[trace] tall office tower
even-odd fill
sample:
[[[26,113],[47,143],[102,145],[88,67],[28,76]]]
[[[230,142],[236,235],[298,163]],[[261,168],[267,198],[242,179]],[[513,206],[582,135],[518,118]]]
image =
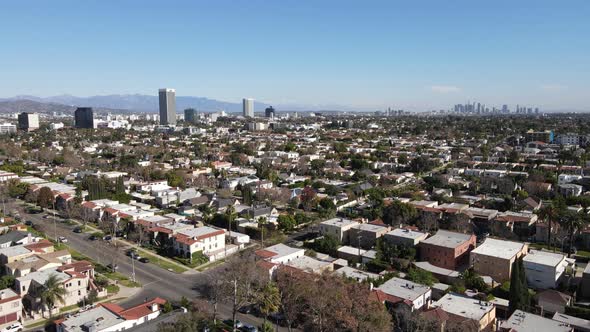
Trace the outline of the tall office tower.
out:
[[[27,131],[31,131],[35,130],[39,128],[39,115],[35,113],[30,113],[24,112],[18,115],[18,128],[21,130]]]
[[[159,103],[160,125],[176,125],[176,112],[175,93],[174,89],[163,88],[159,90]]]
[[[254,99],[250,98],[244,98],[243,101],[243,116],[246,117],[254,117]]]
[[[93,109],[90,107],[78,107],[75,112],[75,127],[78,128],[90,129],[94,128]]]
[[[184,110],[184,118],[185,122],[191,123],[195,123],[196,121],[197,116],[197,112],[196,110],[192,108],[189,108]]]
[[[275,109],[271,106],[265,109],[265,117],[270,118],[274,118],[275,116]]]

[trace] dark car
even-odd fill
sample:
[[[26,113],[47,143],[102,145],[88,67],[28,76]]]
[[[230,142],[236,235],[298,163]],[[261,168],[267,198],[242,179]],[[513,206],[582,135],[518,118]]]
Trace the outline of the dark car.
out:
[[[73,230],[74,233],[82,233],[82,228],[80,227],[75,227]]]
[[[88,238],[88,240],[93,241],[97,240],[98,239],[97,236],[93,235],[90,235]]]
[[[30,220],[26,220],[24,224],[27,226],[33,226],[33,222]]]
[[[140,262],[145,263],[149,263],[149,259],[144,257],[143,257],[139,259]]]
[[[108,264],[107,267],[109,269],[114,272],[114,271],[118,270],[118,265],[116,264]]]

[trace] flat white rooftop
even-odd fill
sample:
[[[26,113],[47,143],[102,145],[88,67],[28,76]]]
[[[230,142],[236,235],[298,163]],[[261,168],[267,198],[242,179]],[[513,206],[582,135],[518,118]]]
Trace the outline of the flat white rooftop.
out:
[[[492,257],[496,257],[506,259],[510,259],[523,249],[526,244],[519,242],[508,241],[490,238],[487,238],[481,245],[473,250],[471,254],[478,254]]]

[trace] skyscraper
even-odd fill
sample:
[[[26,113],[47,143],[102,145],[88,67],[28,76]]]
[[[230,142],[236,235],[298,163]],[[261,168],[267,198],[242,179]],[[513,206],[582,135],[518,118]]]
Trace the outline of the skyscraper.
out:
[[[275,109],[271,106],[265,109],[265,117],[270,118],[274,118],[275,116]]]
[[[160,125],[176,125],[176,114],[175,93],[174,89],[163,88],[159,90],[159,101]]]
[[[39,128],[39,115],[35,113],[30,113],[24,112],[18,115],[18,128],[21,130],[27,131],[31,131],[35,130]]]
[[[90,107],[78,107],[75,112],[75,127],[77,128],[81,128],[90,129],[94,128],[93,109]]]
[[[254,99],[250,98],[244,98],[243,101],[243,116],[246,117],[254,117]]]
[[[197,111],[195,109],[191,108],[188,108],[184,110],[184,118],[185,122],[190,123],[195,123],[197,115]]]

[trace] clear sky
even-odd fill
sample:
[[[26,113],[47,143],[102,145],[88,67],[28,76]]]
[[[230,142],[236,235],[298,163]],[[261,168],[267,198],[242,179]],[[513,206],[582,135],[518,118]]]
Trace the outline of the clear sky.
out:
[[[257,0],[227,1],[220,0],[200,1],[147,0],[37,1],[0,1],[0,97],[28,94],[43,96],[69,94],[81,96],[131,93],[156,94],[159,87],[177,88],[177,95],[200,96],[235,102],[246,96],[278,105],[342,105],[364,109],[390,107],[414,110],[450,108],[453,104],[476,100],[494,106],[524,104],[549,109],[590,110],[590,1],[524,0],[489,1],[478,0],[388,1]]]

